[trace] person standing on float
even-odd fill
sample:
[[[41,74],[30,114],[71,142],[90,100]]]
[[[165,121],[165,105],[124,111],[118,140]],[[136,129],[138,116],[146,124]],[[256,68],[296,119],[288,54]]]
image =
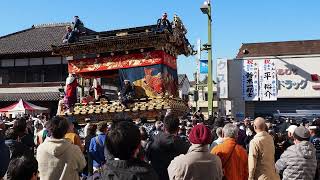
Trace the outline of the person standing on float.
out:
[[[77,101],[77,89],[78,83],[76,79],[74,74],[69,74],[69,75],[66,80],[65,93],[65,106],[67,110],[67,112],[72,112],[74,106]]]

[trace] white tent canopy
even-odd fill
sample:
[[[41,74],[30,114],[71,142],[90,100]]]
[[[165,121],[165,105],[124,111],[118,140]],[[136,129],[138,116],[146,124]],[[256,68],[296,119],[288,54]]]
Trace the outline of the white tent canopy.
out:
[[[13,118],[14,117],[19,114],[34,114],[38,113],[47,112],[48,110],[48,108],[43,107],[35,105],[29,102],[23,101],[21,98],[18,102],[11,105],[7,107],[3,108],[0,109],[0,112],[4,112],[8,114],[12,114]]]

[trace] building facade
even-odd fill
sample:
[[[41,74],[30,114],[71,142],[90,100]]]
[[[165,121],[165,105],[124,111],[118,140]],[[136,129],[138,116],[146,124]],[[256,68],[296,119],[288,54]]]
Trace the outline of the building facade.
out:
[[[178,83],[179,93],[179,97],[187,102],[189,101],[190,86],[190,82],[186,74],[178,74]]]
[[[0,37],[0,107],[6,106],[21,99],[32,102],[37,105],[49,108],[51,115],[55,114],[59,97],[59,90],[64,85],[68,70],[67,69],[67,60],[61,56],[56,56],[52,55],[52,50],[51,45],[57,45],[62,44],[62,38],[66,32],[65,27],[69,24],[62,23],[60,24],[48,24],[33,26],[30,28]]]
[[[239,118],[246,116],[254,117],[259,116],[291,116],[298,119],[303,117],[312,118],[320,115],[320,44],[320,40],[310,40],[308,41],[295,41],[281,42],[259,43],[243,44],[240,49],[236,59],[228,62],[229,92],[229,99],[232,100],[232,114]],[[243,85],[242,81],[243,73],[243,66],[246,61],[251,61],[255,64],[260,64],[267,61],[272,61],[275,68],[277,91],[276,99],[271,101],[265,101],[260,96],[259,99],[245,101],[243,98]],[[261,87],[260,86],[259,91],[265,87]]]
[[[206,118],[208,118],[208,91],[206,79],[205,81],[199,82],[197,89],[198,87],[198,99],[196,102],[195,99],[194,93],[196,89],[196,83],[195,81],[191,81],[190,94],[189,99],[190,97],[189,106],[193,107],[191,108],[193,112],[199,110],[203,113]],[[213,108],[213,112],[218,112],[218,106],[217,91],[217,87],[215,82],[213,82],[213,100],[212,104]]]

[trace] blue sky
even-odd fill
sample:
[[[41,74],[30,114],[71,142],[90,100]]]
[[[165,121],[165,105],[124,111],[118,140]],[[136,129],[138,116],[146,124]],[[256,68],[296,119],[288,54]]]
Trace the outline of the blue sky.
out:
[[[54,22],[67,22],[72,20],[73,15],[79,15],[82,19],[87,27],[99,31],[154,24],[163,12],[168,12],[170,21],[174,13],[178,13],[188,30],[188,38],[191,43],[195,44],[197,38],[201,38],[204,43],[207,38],[207,21],[206,16],[202,14],[199,8],[204,0],[111,0],[92,0],[88,1],[80,0],[23,0],[1,0],[0,5],[0,36],[27,28],[31,27],[32,24],[38,24]],[[213,0],[212,4],[213,8],[213,58],[231,58],[235,57],[242,43],[253,42],[262,42],[313,39],[319,39],[320,35],[319,10],[320,4],[320,0]],[[187,74],[189,79],[193,79],[192,73],[196,70],[195,58],[179,56],[178,61],[178,72]],[[203,52],[203,60],[207,57]]]

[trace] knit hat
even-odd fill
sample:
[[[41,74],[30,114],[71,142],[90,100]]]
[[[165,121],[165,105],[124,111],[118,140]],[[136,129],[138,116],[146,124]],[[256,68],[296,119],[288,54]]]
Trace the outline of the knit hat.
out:
[[[297,127],[294,131],[293,135],[296,139],[301,140],[309,139],[310,137],[310,133],[308,129],[303,126],[298,126],[300,127]]]
[[[203,124],[199,124],[195,126],[191,129],[191,131],[189,135],[189,141],[193,144],[201,144],[205,145],[206,144],[210,144],[212,140],[212,135],[209,129]]]
[[[285,130],[293,134],[295,130],[297,127],[296,125],[291,125]]]

